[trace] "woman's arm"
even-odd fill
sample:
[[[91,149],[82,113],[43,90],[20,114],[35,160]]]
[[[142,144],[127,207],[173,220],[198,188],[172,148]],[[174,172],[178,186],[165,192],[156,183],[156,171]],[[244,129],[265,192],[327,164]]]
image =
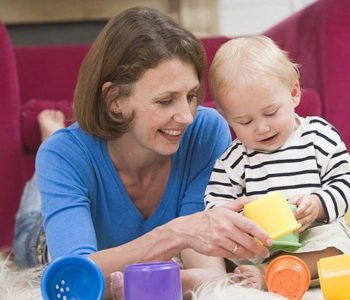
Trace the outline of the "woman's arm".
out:
[[[173,230],[173,226],[168,223],[159,227],[132,241],[122,245],[93,253],[88,256],[98,264],[104,276],[106,285],[106,298],[111,298],[110,285],[111,273],[118,271],[123,272],[125,265],[135,263],[151,261],[165,261],[169,260],[183,249],[185,248],[185,242],[181,235],[179,235]]]
[[[133,263],[151,261],[169,260],[183,250],[189,248],[203,255],[233,258],[237,258],[261,256],[268,257],[268,251],[263,245],[270,245],[271,241],[269,237],[259,229],[256,225],[246,218],[235,212],[243,207],[243,202],[236,201],[227,205],[175,219],[130,242],[120,246],[96,252],[90,255],[90,258],[94,260],[101,268],[104,275],[109,294],[110,278],[110,274],[116,271],[122,271],[125,265]],[[223,272],[222,259],[211,258],[205,259],[200,255],[196,255],[186,250],[184,260],[185,268],[209,268],[219,275]],[[203,274],[199,276],[199,272],[194,271],[183,274],[184,289],[191,288],[204,279]],[[230,251],[238,244],[238,250],[234,253]],[[198,260],[192,259],[199,256]]]
[[[187,218],[186,222],[183,222],[175,224],[177,231],[183,235],[186,241],[187,248],[190,248],[204,255],[231,258],[249,258],[258,256],[263,257],[268,257],[269,253],[265,246],[270,246],[272,241],[270,237],[265,233],[253,222],[239,213],[243,208],[245,202],[244,198],[240,198],[225,205],[191,215],[183,218]]]

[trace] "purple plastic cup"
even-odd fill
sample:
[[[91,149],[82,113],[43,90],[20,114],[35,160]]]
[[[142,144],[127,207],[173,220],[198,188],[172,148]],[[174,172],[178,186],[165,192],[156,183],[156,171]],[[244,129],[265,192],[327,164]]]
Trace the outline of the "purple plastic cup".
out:
[[[171,262],[152,262],[146,263],[132,264],[125,267],[124,272],[124,288],[125,300],[165,300],[163,299],[172,300],[182,300],[182,289],[180,275],[180,269],[177,263]]]

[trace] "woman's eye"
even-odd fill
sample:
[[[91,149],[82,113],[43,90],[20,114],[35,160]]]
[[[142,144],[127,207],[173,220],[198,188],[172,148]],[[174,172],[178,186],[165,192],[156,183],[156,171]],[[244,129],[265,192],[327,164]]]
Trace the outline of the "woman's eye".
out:
[[[157,102],[158,104],[166,106],[166,105],[170,105],[172,102],[172,100],[170,99],[163,99],[165,100],[160,100]]]
[[[191,101],[197,100],[197,94],[196,93],[194,94],[189,94],[187,97],[188,102],[193,102]]]
[[[251,121],[250,119],[249,121],[239,122],[240,125],[248,125],[252,122]]]

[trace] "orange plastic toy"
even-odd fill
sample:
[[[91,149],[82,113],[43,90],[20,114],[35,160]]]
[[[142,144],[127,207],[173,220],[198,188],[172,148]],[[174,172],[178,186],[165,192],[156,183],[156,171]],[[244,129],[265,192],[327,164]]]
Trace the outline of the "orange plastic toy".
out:
[[[305,293],[308,289],[311,281],[310,271],[307,265],[300,259],[294,256],[288,255],[283,255],[272,260],[268,266],[265,273],[265,280],[268,291],[281,295],[291,300],[300,300]]]

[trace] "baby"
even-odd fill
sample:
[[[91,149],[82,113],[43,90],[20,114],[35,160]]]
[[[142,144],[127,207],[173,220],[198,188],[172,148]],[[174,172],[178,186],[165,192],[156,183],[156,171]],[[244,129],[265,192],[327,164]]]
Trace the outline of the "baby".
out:
[[[286,53],[279,48],[271,39],[263,36],[256,36],[230,40],[219,49],[212,63],[209,74],[210,85],[219,110],[226,119],[237,137],[221,157],[216,162],[205,195],[206,208],[210,208],[244,196],[254,198],[272,191],[283,191],[291,203],[297,206],[295,214],[298,222],[302,224],[300,237],[301,247],[289,254],[295,255],[304,260],[310,269],[312,278],[317,279],[317,262],[320,258],[350,252],[350,234],[342,224],[342,218],[349,208],[350,190],[350,161],[349,154],[337,130],[321,117],[300,117],[295,112],[301,97],[298,66],[290,61]],[[239,266],[233,271],[250,280],[250,285],[256,288],[264,288],[264,265],[248,265],[235,261]],[[236,252],[240,245],[236,245],[232,251]],[[281,252],[276,255],[286,254]]]

